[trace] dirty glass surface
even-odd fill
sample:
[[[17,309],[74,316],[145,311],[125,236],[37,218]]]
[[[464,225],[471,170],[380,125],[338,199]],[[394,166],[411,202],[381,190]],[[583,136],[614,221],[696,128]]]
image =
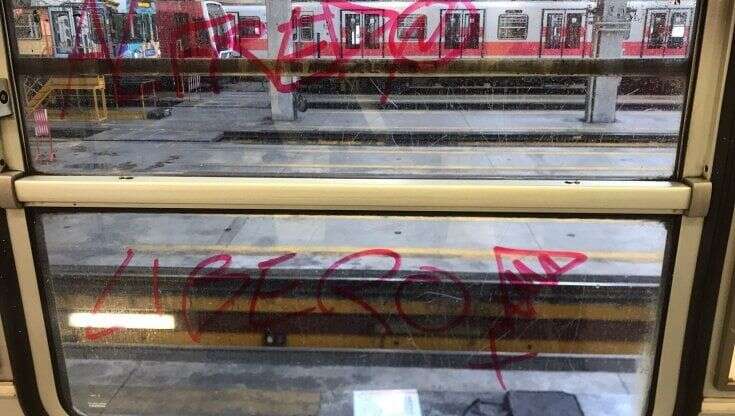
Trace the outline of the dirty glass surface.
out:
[[[75,410],[88,415],[437,415],[521,415],[523,405],[556,411],[543,414],[596,415],[641,415],[647,400],[658,336],[662,300],[669,280],[668,223],[653,219],[600,219],[426,216],[211,214],[46,211],[35,214],[35,237],[43,249],[38,260],[62,382],[61,391]]]
[[[649,1],[606,0],[607,14],[592,1],[551,1],[279,2],[267,13],[265,4],[251,1],[143,0],[15,0],[3,2],[11,31],[15,71],[28,152],[35,171],[56,174],[151,175],[231,175],[264,176],[501,178],[509,177],[658,179],[671,177],[676,160],[692,37],[695,32],[695,0]],[[617,77],[614,73],[564,73],[543,76],[528,70],[530,64],[605,59],[600,71],[621,58],[640,69]],[[517,66],[500,73],[473,65],[485,61]],[[296,76],[265,62],[302,65]],[[245,64],[255,68],[243,74],[231,69]],[[454,64],[466,65],[467,71],[451,71]],[[380,68],[365,74],[354,68]],[[420,77],[405,68],[422,68]]]

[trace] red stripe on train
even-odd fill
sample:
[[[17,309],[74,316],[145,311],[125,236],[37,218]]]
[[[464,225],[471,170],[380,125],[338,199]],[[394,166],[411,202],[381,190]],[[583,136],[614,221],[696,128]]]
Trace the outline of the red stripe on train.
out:
[[[334,51],[341,51],[342,56],[350,58],[364,57],[439,57],[440,49],[443,56],[455,51],[444,48],[440,43],[403,42],[392,45],[386,44],[375,48],[347,49],[339,43],[332,43],[328,41],[321,41],[318,49],[315,42],[303,42],[296,45],[293,54],[297,58],[334,57]],[[463,49],[461,57],[486,56],[530,57],[537,56],[550,57],[559,56],[568,57],[591,56],[591,44],[586,42],[584,48],[548,49],[541,50],[541,42],[505,41],[485,42],[483,54],[479,49]],[[623,42],[623,56],[630,57],[650,56],[685,57],[689,45],[685,44],[679,48],[642,48],[642,41]],[[267,51],[267,41],[264,37],[257,39],[240,39],[240,51],[261,52]]]

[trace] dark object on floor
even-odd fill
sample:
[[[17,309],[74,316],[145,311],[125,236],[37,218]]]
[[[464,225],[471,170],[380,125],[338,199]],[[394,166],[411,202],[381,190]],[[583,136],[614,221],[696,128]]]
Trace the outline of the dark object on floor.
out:
[[[507,413],[501,409],[501,407],[499,403],[477,399],[467,406],[460,416],[507,416]]]
[[[146,118],[149,119],[153,119],[157,120],[165,118],[170,116],[172,112],[171,108],[166,107],[168,108],[157,108],[152,110],[147,113]]]
[[[584,416],[584,415],[575,396],[564,392],[544,391],[509,391],[506,395],[504,404],[512,416],[544,416],[548,415],[561,416]]]

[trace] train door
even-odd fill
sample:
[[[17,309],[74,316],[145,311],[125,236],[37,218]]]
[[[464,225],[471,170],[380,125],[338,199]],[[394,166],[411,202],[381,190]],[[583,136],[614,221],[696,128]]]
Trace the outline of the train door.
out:
[[[484,56],[484,17],[485,15],[484,10],[465,10],[459,11],[451,10],[441,10],[441,23],[440,57],[446,55],[459,53],[459,56]]]
[[[584,9],[569,9],[563,10],[543,10],[542,14],[540,56],[569,57],[584,57],[586,30],[586,17],[587,11]]]
[[[641,56],[679,56],[686,55],[687,52],[692,13],[692,9],[648,9],[646,15],[646,20],[644,34],[641,47]]]
[[[384,14],[382,10],[369,11],[354,11],[342,10],[341,15],[341,53],[342,57],[351,57],[358,56],[362,57],[377,56],[381,57],[384,56],[384,44],[383,40],[384,32],[383,24],[384,18]]]

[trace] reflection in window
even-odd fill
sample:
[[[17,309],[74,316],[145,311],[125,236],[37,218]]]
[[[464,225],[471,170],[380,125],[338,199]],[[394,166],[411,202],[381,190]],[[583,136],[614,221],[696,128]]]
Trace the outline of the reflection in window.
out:
[[[361,15],[352,13],[346,13],[345,16],[345,30],[346,36],[345,43],[345,47],[349,49],[359,49],[361,45],[362,34]]]

